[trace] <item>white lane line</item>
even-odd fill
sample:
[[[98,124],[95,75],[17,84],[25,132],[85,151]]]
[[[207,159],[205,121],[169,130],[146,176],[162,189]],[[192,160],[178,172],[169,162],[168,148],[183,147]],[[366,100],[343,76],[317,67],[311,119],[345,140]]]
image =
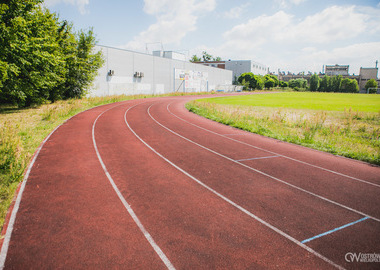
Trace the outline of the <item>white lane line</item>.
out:
[[[258,160],[262,159],[275,158],[280,156],[265,156],[263,157],[251,158],[245,159],[235,160],[239,162],[243,161]]]
[[[282,183],[300,191],[308,194],[325,201],[346,209],[353,212],[363,216],[367,216],[374,220],[380,222],[380,219],[377,218],[364,213],[358,210],[349,207],[314,193],[287,182],[276,177],[270,175],[266,173],[251,167],[243,163],[236,161],[233,159],[217,152],[204,146],[193,141],[179,134],[165,126],[159,122],[150,114],[150,111],[151,105],[148,109],[148,113],[152,120],[165,129],[177,136],[210,152],[234,163],[256,172],[276,181]]]
[[[105,111],[98,116],[94,122],[92,128],[92,135],[93,143],[97,156],[102,167],[108,179],[119,198],[130,215],[134,221],[149,243],[165,265],[169,269],[176,269],[160,248],[156,243],[153,238],[145,228],[137,216],[120,191],[112,178],[105,165],[102,159],[97,146],[95,136],[95,127],[98,120],[104,113],[123,104],[116,106],[111,108]],[[137,104],[129,108],[137,107]],[[138,103],[141,104],[143,103]]]
[[[99,105],[81,112],[73,116],[66,120],[60,125],[55,128],[43,141],[36,151],[31,163],[30,163],[22,181],[21,186],[16,199],[11,215],[6,231],[1,249],[0,256],[0,269],[3,269],[5,264],[6,259],[10,241],[13,230],[16,217],[21,201],[22,197],[28,178],[36,160],[41,150],[45,144],[57,129],[78,115],[93,109],[98,108],[102,106],[106,106],[107,104]]]
[[[268,150],[246,143],[233,138],[231,138],[222,134],[217,133],[213,131],[202,127],[188,121],[182,118],[170,111],[169,107],[171,104],[170,102],[167,106],[167,108],[168,112],[177,118],[189,124],[213,134],[220,136],[238,143],[269,153],[280,156],[293,161],[306,165],[326,171],[334,174],[348,178],[352,180],[358,181],[367,184],[378,187],[380,187],[380,185],[370,182],[354,177],[328,169],[309,163],[287,156]]]
[[[15,202],[6,232],[5,236],[1,250],[0,259],[0,269],[3,269],[4,267],[10,242],[11,237],[14,227],[14,225],[17,213],[19,209],[23,193],[25,189],[26,184],[32,168],[42,148],[48,140],[52,135],[61,125],[59,125],[45,138],[37,150],[35,155],[30,164],[25,175]]]
[[[166,158],[158,152],[151,146],[140,137],[131,127],[127,119],[127,115],[130,109],[132,109],[134,106],[125,111],[124,119],[127,126],[134,135],[147,147],[156,154],[172,166],[191,179],[211,192],[220,198],[233,206],[262,224],[267,227],[289,240],[299,246],[303,248],[312,254],[325,261],[326,262],[339,269],[346,269],[341,266],[335,263],[309,247],[299,241],[291,236],[282,231],[276,227],[265,221],[244,208],[226,197],[205,184],[181,168]],[[148,109],[148,113],[151,106]]]

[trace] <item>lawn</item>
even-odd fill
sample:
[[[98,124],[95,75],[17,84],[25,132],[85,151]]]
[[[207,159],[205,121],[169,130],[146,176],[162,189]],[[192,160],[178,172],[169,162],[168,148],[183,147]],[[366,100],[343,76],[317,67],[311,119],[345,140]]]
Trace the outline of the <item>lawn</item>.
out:
[[[191,102],[185,105],[190,111],[215,121],[254,133],[320,150],[347,157],[375,164],[380,165],[380,95],[352,94],[288,92],[289,93],[276,93],[202,99]]]
[[[342,111],[350,109],[354,111],[367,112],[380,112],[380,95],[354,94],[330,93],[295,92],[287,92],[283,93],[275,93],[268,95],[256,95],[242,96],[226,97],[206,99],[205,101],[219,104],[232,105],[258,106],[269,107],[278,107],[284,108],[305,109],[319,110],[332,111]]]

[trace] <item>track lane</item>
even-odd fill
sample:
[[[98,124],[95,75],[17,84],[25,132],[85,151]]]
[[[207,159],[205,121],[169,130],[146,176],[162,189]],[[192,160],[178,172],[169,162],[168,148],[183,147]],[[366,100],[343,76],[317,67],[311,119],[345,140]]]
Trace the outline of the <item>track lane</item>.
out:
[[[307,211],[300,210],[305,203],[300,199],[304,194],[290,195],[292,191],[279,187],[278,192],[274,192],[270,185],[267,190],[263,189],[268,184],[266,180],[262,181],[261,187],[253,185],[252,181],[245,181],[252,175],[252,171],[248,171],[246,177],[240,177],[239,182],[231,183],[231,179],[235,179],[237,175],[241,175],[242,168],[238,168],[223,170],[220,161],[215,162],[215,155],[208,153],[202,153],[191,145],[186,148],[182,140],[169,135],[165,129],[151,131],[152,124],[148,120],[144,119],[143,121],[139,121],[138,126],[132,128],[139,130],[141,136],[162,153],[171,160],[175,160],[176,164],[198,177],[204,181],[207,176],[206,184],[219,191],[224,188],[222,194],[228,194],[228,197],[233,196],[233,200],[236,201],[245,208],[250,204],[251,209],[255,208],[256,212],[270,220],[270,223],[279,224],[287,223],[283,230],[292,230],[294,234],[302,234],[306,231],[315,229],[309,222],[304,222],[311,218],[318,224],[322,226],[328,226],[325,219],[321,218],[316,218],[322,215],[330,215],[329,221],[334,220],[337,222],[342,222],[342,217],[347,218],[347,211],[339,215],[340,219],[329,213],[331,209],[331,204],[322,212],[320,202],[313,210],[313,203],[306,206]],[[132,112],[141,117],[145,108],[147,111],[149,103],[135,108]],[[273,193],[277,194],[276,198],[284,203],[272,202],[268,199],[273,197]],[[248,198],[260,198],[261,195],[261,202],[258,204]],[[182,156],[178,156],[177,149],[181,149]],[[316,211],[320,212],[314,216],[309,214]],[[205,160],[207,160],[207,169],[204,165]],[[287,204],[294,207],[283,207]],[[300,230],[300,223],[304,224]],[[298,224],[292,220],[297,219]],[[342,209],[335,209],[339,212]],[[190,165],[188,160],[192,160]]]
[[[165,115],[164,105],[156,107],[156,115],[161,122],[158,122],[152,115],[152,119],[156,121],[160,125],[179,137],[188,141],[211,152],[224,158],[229,161],[248,168],[263,175],[268,177],[272,180],[282,183],[323,200],[324,200],[364,216],[368,216],[380,222],[380,220],[377,216],[373,216],[367,212],[363,212],[357,209],[357,204],[364,205],[363,209],[379,215],[379,208],[373,207],[373,203],[380,202],[379,193],[375,188],[362,182],[352,181],[347,182],[344,178],[342,183],[333,183],[332,187],[340,187],[340,189],[334,189],[330,190],[329,180],[335,180],[328,177],[324,183],[323,172],[310,170],[302,170],[299,166],[294,171],[294,164],[287,167],[282,165],[281,170],[278,170],[278,177],[272,175],[270,171],[278,169],[276,167],[277,159],[271,159],[255,160],[239,162],[233,157],[228,156],[229,152],[225,153],[225,145],[227,144],[223,138],[215,138],[211,141],[203,130],[195,132],[196,128],[189,125],[184,127],[180,122],[172,121],[167,114]],[[320,192],[329,191],[329,195],[336,195],[335,197],[346,199],[348,197],[351,207],[336,201],[322,196],[313,192],[310,188],[315,186],[316,182]],[[255,151],[247,151],[244,146],[232,142],[229,147],[236,149],[237,154],[245,151],[247,154],[254,152],[250,155],[255,155]],[[269,173],[258,170],[253,166],[247,166],[256,162],[260,162],[263,164],[270,164],[265,167]],[[344,188],[349,192],[342,192],[340,184],[344,184]],[[307,186],[306,190],[299,186],[299,184]],[[170,130],[166,125],[170,127],[175,130]],[[322,185],[318,182],[322,179]],[[300,176],[307,176],[307,178],[299,177]],[[310,175],[315,177],[310,179]],[[296,177],[293,176],[296,171]],[[176,130],[181,133],[176,133]]]
[[[100,152],[109,171],[121,191],[131,204],[156,241],[177,268],[203,269],[218,268],[230,269],[290,267],[302,268],[305,264],[309,267],[330,268],[327,263],[316,258],[310,258],[309,254],[298,247],[292,247],[291,243],[282,239],[277,239],[277,235],[252,219],[211,194],[206,190],[192,181],[185,175],[171,166],[146,147],[129,131],[121,127],[120,115],[124,113],[121,107],[106,113],[99,119],[96,134]],[[135,126],[147,121],[140,115],[128,114],[128,120]],[[276,242],[276,246],[268,249],[268,242]],[[294,258],[292,254],[295,249],[300,258]]]
[[[182,135],[185,135],[196,142],[200,142],[215,151],[235,160],[245,159],[241,163],[307,190],[362,212],[379,220],[380,218],[380,208],[372,206],[380,203],[380,187],[374,186],[366,179],[361,181],[357,181],[341,175],[307,165],[281,156],[271,159],[259,159],[255,157],[260,156],[265,157],[269,155],[263,151],[248,147],[235,139],[229,143],[230,139],[222,136],[217,136],[225,139],[225,142],[218,145],[217,140],[210,142],[204,139],[209,132],[194,126],[189,122],[187,126],[182,126],[171,119],[165,122],[164,118],[163,123],[169,126],[180,126],[180,129],[174,130]],[[368,164],[357,162],[363,172],[360,176],[373,179],[375,168],[378,173],[376,177],[379,178],[380,168],[376,168]],[[236,153],[231,155],[229,151],[224,149],[224,145],[229,145],[229,148],[236,149]],[[315,151],[310,150],[303,154],[307,156],[314,154]],[[161,106],[160,115],[165,115],[165,111]],[[373,169],[369,173],[364,169]],[[254,158],[249,161],[250,154]],[[352,162],[344,158],[343,161]],[[326,154],[327,158],[332,155]],[[173,116],[173,112],[168,112]],[[288,169],[296,167],[298,169]],[[303,147],[301,150],[307,150]],[[181,119],[176,120],[181,121]]]
[[[30,264],[38,268],[127,268],[162,269],[166,267],[127,212],[112,188],[96,156],[91,138],[91,123],[102,113],[93,129],[99,154],[107,170],[121,194],[129,203],[141,222],[175,268],[208,269],[212,268],[235,269],[259,268],[329,269],[340,264],[350,269],[375,266],[344,262],[344,253],[354,251],[373,253],[380,248],[375,236],[379,234],[378,221],[368,219],[343,229],[300,245],[303,240],[361,219],[362,216],[307,196],[301,192],[268,182],[264,175],[255,173],[247,168],[228,165],[224,159],[185,143],[153,121],[147,111],[150,105],[152,115],[177,131],[188,128],[170,118],[165,106],[174,101],[173,106],[180,109],[174,113],[190,120],[194,118],[207,128],[227,134],[245,134],[231,137],[256,142],[255,136],[199,118],[183,110],[183,103],[195,97],[162,98],[101,107],[89,111],[75,117],[57,131],[48,141],[31,172],[31,179],[26,186],[25,198],[21,202],[20,209],[22,217],[17,216],[6,265],[10,268],[30,268]],[[252,152],[257,159],[269,153],[265,150],[253,151],[248,145],[237,147],[228,143],[229,139],[223,138],[224,150],[236,160],[251,159]],[[259,162],[276,167],[276,160],[284,157],[240,161],[256,167]],[[362,177],[360,163],[343,159],[354,166],[343,165],[351,168],[347,173],[353,177]],[[198,133],[202,142],[215,144],[215,137],[199,133],[198,129],[191,129],[191,134]],[[292,145],[283,147],[280,143],[278,148],[285,154],[288,146],[294,158],[302,152]],[[369,170],[367,181],[377,182],[377,177],[372,178],[374,170]],[[215,190],[196,182],[194,176],[212,186]],[[24,247],[19,239],[34,240]],[[149,145],[153,146],[166,156],[160,157]],[[323,165],[322,156],[315,159],[316,164]],[[179,164],[181,168],[173,166],[167,158]],[[234,202],[221,194],[232,195]],[[195,175],[188,174],[180,169],[184,168]],[[340,159],[333,164],[346,163]],[[262,140],[263,145],[273,140]],[[150,143],[146,146],[140,139]],[[275,222],[276,227],[266,222]]]
[[[372,231],[377,232],[373,235],[375,235],[379,233],[379,229],[380,229],[377,222],[371,224],[374,226]],[[359,239],[361,238],[361,237],[360,233],[356,235],[357,237],[356,236],[357,239],[355,240]],[[161,116],[163,116],[162,111],[159,112],[161,113],[156,113]],[[372,206],[372,207],[376,208],[376,204],[375,202]],[[371,246],[374,248],[379,245],[374,244],[376,245]],[[159,108],[163,108],[165,106],[159,106]],[[365,194],[362,194],[362,195],[364,199]],[[356,237],[351,237],[354,241],[355,239],[352,238],[355,238]],[[195,134],[193,133],[195,132],[191,133],[191,134]],[[361,247],[359,244],[359,248]],[[152,110],[154,107],[153,105]],[[365,183],[360,183],[363,184]],[[326,222],[325,220],[324,222]],[[380,247],[378,247],[376,248],[378,248]],[[372,242],[373,244],[373,241]]]
[[[42,148],[30,172],[17,215],[12,233],[4,267],[8,269],[54,269],[61,268],[74,269],[131,267],[155,269],[164,269],[165,266],[150,246],[120,202],[108,181],[96,157],[91,138],[91,129],[93,122],[101,112],[116,105],[112,104],[96,108],[77,115],[68,121],[56,130]]]
[[[174,109],[173,113],[169,108],[169,112],[175,117],[189,124],[197,127],[217,136],[223,137],[231,141],[237,142],[248,147],[263,151],[269,154],[276,155],[281,155],[285,158],[292,160],[297,163],[304,164],[314,168],[327,171],[333,174],[345,176],[349,179],[374,183],[376,186],[380,186],[379,167],[374,165],[342,157],[338,157],[327,153],[297,145],[250,133],[214,122],[189,112],[183,105],[192,99],[188,99],[168,104]],[[306,149],[312,154],[304,155]],[[364,175],[367,176],[365,180],[359,178]]]
[[[321,259],[320,262],[326,262],[332,266],[337,268],[342,269],[341,267],[330,260],[311,249],[272,225],[261,219],[234,202],[224,196],[199,180],[169,160],[158,152],[150,145],[139,136],[136,132],[135,127],[131,127],[130,122],[127,117],[128,110],[125,116],[127,125],[134,134],[150,149],[156,154],[172,166],[174,167],[190,178],[196,183],[208,190],[215,195],[231,205],[236,208],[243,213],[257,221],[271,230],[275,232],[283,237],[276,240],[276,244],[278,244],[277,241],[287,240],[294,244],[291,253],[296,249],[303,248],[303,252],[309,252],[312,257]],[[139,121],[138,125],[145,122],[147,121]],[[294,265],[292,267],[298,268],[298,266]],[[265,238],[267,236],[260,236]],[[302,268],[306,266],[303,264]],[[140,116],[142,114],[136,114]],[[146,131],[148,130],[144,129]]]

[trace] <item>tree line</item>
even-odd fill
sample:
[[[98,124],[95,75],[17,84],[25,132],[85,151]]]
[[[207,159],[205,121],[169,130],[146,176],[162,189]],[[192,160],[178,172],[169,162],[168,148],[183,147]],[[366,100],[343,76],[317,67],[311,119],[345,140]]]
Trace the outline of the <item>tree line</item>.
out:
[[[298,91],[309,91],[332,92],[359,93],[359,88],[357,80],[348,78],[343,78],[342,75],[332,76],[325,75],[322,79],[317,74],[313,74],[310,79],[310,82],[303,78],[293,79],[288,82],[283,81],[279,81],[278,77],[272,74],[268,74],[264,76],[259,75],[255,75],[250,72],[241,74],[237,80],[240,85],[243,85],[245,90],[261,90],[265,88],[270,89],[274,87],[279,87],[284,88],[288,87]]]
[[[61,99],[80,98],[84,96],[104,61],[100,52],[94,53],[95,37],[92,29],[85,31],[74,32],[73,25],[66,21],[59,20],[58,16],[42,6],[43,0],[11,0],[0,3],[0,104],[9,103],[24,107],[34,104],[41,104],[49,101],[53,102]]]
[[[190,60],[190,62],[200,62],[205,61],[203,62],[216,61],[221,61],[221,57],[215,57],[205,51],[203,51],[201,57],[196,56],[198,55],[193,55]]]
[[[237,80],[239,84],[244,86],[244,90],[253,90],[258,89],[256,90],[261,90],[265,88],[269,89],[280,85],[280,81],[278,80],[277,76],[269,74],[265,75],[266,76],[259,75],[255,75],[251,72],[247,72],[249,73],[245,73],[241,74]]]
[[[326,75],[322,78],[320,78],[317,74],[313,74],[310,79],[310,88],[309,86],[310,91],[329,92],[336,92],[353,93],[357,93],[359,92],[359,88],[357,80],[348,78],[343,78],[343,76],[341,75],[331,76]]]

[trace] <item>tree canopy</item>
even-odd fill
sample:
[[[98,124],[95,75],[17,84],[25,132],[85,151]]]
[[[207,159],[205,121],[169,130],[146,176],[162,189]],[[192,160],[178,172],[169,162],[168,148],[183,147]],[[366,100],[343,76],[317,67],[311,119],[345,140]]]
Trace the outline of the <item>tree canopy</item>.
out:
[[[196,56],[198,55],[193,55],[190,60],[190,62],[199,62],[203,61],[206,62],[215,61],[219,61],[223,60],[219,56],[215,57],[205,51],[203,51],[201,57]]]
[[[247,72],[249,73],[244,73],[239,76],[238,81],[241,85],[245,85],[248,88],[252,90],[259,89],[257,90],[261,90],[264,89],[265,83],[264,77],[260,75],[255,75],[251,72]]]
[[[367,81],[365,85],[365,88],[367,92],[369,88],[378,88],[378,85],[375,79],[371,79]],[[369,89],[372,90],[368,92],[372,93],[376,93],[376,89]]]
[[[101,52],[93,53],[93,48],[95,44],[95,38],[92,29],[74,33],[72,25],[64,21],[60,21],[57,15],[42,7],[41,0],[11,0],[0,3],[0,102],[16,104],[21,107],[62,99],[83,97],[96,75],[97,70],[103,63]]]

